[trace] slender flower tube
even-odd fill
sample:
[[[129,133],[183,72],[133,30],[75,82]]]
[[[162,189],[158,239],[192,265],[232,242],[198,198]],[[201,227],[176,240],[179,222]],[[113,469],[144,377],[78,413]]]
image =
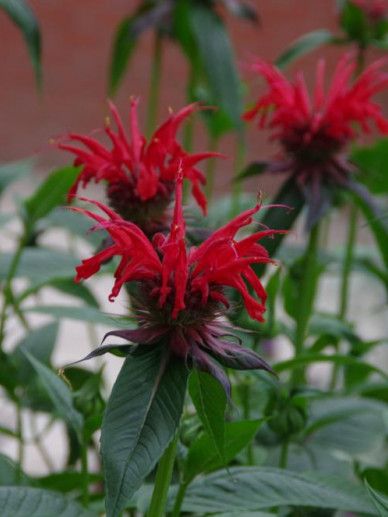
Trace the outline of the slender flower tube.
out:
[[[205,177],[197,167],[198,162],[208,158],[220,156],[216,153],[209,152],[190,154],[184,151],[176,137],[179,127],[194,111],[200,109],[198,104],[188,105],[169,117],[154,133],[148,143],[139,130],[137,115],[138,99],[131,98],[129,124],[131,139],[127,137],[124,126],[115,105],[110,101],[109,106],[116,128],[112,128],[111,122],[108,118],[104,131],[111,145],[107,148],[94,138],[70,132],[66,139],[58,142],[57,147],[75,154],[75,166],[82,166],[81,172],[69,193],[69,200],[76,194],[79,186],[85,187],[92,181],[96,182],[105,181],[107,185],[107,195],[110,205],[125,219],[136,223],[151,235],[159,228],[165,226],[165,212],[174,192],[174,180],[176,171],[180,166],[184,178],[191,183],[193,196],[205,215],[207,208],[206,199],[200,187],[205,184]]]
[[[236,235],[239,230],[253,222],[253,217],[260,209],[260,204],[240,214],[215,232],[199,246],[187,248],[185,240],[185,222],[182,210],[182,173],[176,181],[175,207],[170,232],[166,235],[156,234],[151,241],[138,226],[123,219],[111,209],[99,202],[81,198],[94,204],[104,215],[78,207],[71,208],[97,221],[92,230],[105,229],[112,239],[112,245],[81,263],[76,269],[78,282],[93,275],[107,259],[117,255],[121,259],[115,273],[115,281],[109,298],[112,302],[124,284],[136,282],[138,296],[133,302],[134,313],[138,324],[138,329],[113,331],[106,334],[123,338],[130,342],[145,345],[157,344],[162,341],[170,347],[172,353],[184,360],[187,364],[208,372],[215,376],[229,393],[230,388],[228,380],[220,365],[238,369],[271,369],[255,352],[240,345],[231,333],[232,329],[222,318],[230,304],[225,287],[238,291],[251,318],[262,323],[265,310],[266,293],[260,281],[252,269],[251,264],[272,262],[265,248],[259,242],[262,238],[285,232],[265,229],[237,240]]]
[[[361,134],[371,133],[372,123],[380,133],[388,134],[388,120],[383,116],[381,107],[371,99],[374,95],[386,89],[388,85],[388,74],[380,70],[386,59],[373,62],[355,81],[351,80],[357,65],[351,54],[345,54],[338,63],[330,85],[325,92],[324,86],[325,72],[325,61],[319,60],[316,71],[316,82],[313,94],[309,95],[303,74],[299,72],[293,81],[289,81],[275,66],[259,60],[252,65],[252,70],[262,76],[267,81],[268,91],[259,98],[254,107],[244,114],[245,120],[250,121],[257,118],[259,127],[271,129],[271,141],[278,141],[283,149],[280,158],[268,163],[267,171],[286,172],[293,174],[308,202],[313,220],[311,225],[319,218],[328,202],[329,193],[332,187],[352,188],[351,174],[354,170],[345,153],[347,145]]]

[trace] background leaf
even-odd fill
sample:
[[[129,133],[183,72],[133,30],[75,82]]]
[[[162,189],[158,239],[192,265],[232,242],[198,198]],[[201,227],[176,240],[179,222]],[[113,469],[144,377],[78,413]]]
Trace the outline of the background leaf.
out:
[[[316,49],[323,45],[333,42],[334,38],[331,32],[325,29],[318,29],[304,35],[292,43],[289,48],[284,51],[277,59],[275,63],[280,68],[284,67],[300,57]]]
[[[21,179],[32,171],[34,162],[32,159],[23,160],[0,165],[0,194],[12,183]]]
[[[366,482],[366,486],[369,494],[373,502],[381,517],[387,517],[388,513],[388,497],[375,490]]]
[[[42,76],[41,65],[41,38],[39,24],[33,12],[28,4],[25,0],[0,0],[0,6],[9,16],[13,21],[21,30],[27,45],[31,60],[35,73],[36,81],[39,88],[41,85]]]

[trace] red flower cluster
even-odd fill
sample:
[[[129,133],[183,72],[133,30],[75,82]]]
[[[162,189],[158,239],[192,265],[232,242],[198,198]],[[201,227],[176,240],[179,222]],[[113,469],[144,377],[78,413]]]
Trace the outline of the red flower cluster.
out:
[[[134,302],[139,330],[114,331],[109,334],[123,337],[133,342],[151,343],[160,341],[162,336],[167,337],[170,347],[175,354],[186,360],[190,359],[194,365],[213,374],[227,387],[228,383],[208,354],[227,366],[244,369],[249,368],[269,368],[254,352],[225,339],[225,328],[217,319],[221,313],[222,306],[230,306],[223,287],[232,287],[240,293],[250,317],[262,322],[265,309],[266,292],[252,269],[251,264],[272,262],[265,248],[257,243],[261,239],[284,231],[262,230],[238,241],[234,238],[239,230],[252,222],[253,215],[259,211],[260,205],[244,212],[214,233],[198,247],[185,248],[185,223],[182,211],[182,175],[177,181],[174,214],[169,235],[156,234],[151,242],[135,224],[124,220],[111,209],[96,201],[90,201],[106,214],[107,218],[85,209],[72,208],[96,220],[97,224],[93,229],[105,229],[114,243],[110,247],[83,261],[77,268],[76,282],[95,274],[106,260],[114,256],[120,256],[121,260],[115,274],[115,283],[109,298],[111,302],[118,294],[123,284],[127,282],[138,282],[138,299]],[[248,287],[252,290],[256,297],[250,293]]]
[[[175,138],[181,123],[198,108],[197,104],[189,105],[172,115],[155,131],[148,144],[139,130],[137,116],[137,100],[131,98],[130,109],[130,126],[131,140],[127,138],[122,121],[115,106],[111,102],[109,106],[118,130],[113,130],[108,121],[104,130],[111,143],[111,149],[106,148],[95,139],[88,136],[70,133],[68,137],[71,143],[60,141],[57,147],[75,154],[75,165],[82,166],[82,171],[69,193],[69,198],[75,195],[79,185],[85,186],[91,181],[99,182],[104,179],[108,185],[107,193],[111,206],[126,219],[138,222],[142,227],[145,220],[158,221],[171,200],[174,189],[174,178],[178,167],[182,170],[183,176],[191,182],[193,195],[203,212],[206,213],[206,199],[200,187],[205,183],[205,176],[195,167],[201,160],[220,155],[211,152],[192,154],[185,152]],[[76,147],[72,143],[81,143],[85,148]]]
[[[351,79],[357,65],[348,53],[339,62],[334,73],[332,82],[326,94],[324,87],[325,63],[322,59],[317,65],[316,82],[312,100],[308,93],[303,74],[299,73],[293,82],[287,80],[277,67],[259,60],[251,68],[264,77],[268,83],[269,91],[259,99],[253,108],[244,114],[244,119],[249,120],[259,116],[259,127],[268,127],[273,131],[272,140],[279,140],[287,153],[300,161],[309,163],[325,161],[334,153],[339,151],[360,132],[370,133],[370,122],[374,122],[378,130],[383,133],[388,133],[388,122],[382,114],[381,107],[372,101],[371,97],[388,86],[388,74],[379,70],[386,60],[378,61],[371,65],[351,84]]]
[[[272,131],[271,140],[277,140],[281,143],[285,156],[268,164],[267,170],[274,172],[290,172],[294,174],[317,218],[327,203],[321,187],[334,185],[349,188],[349,179],[352,168],[343,153],[347,144],[361,133],[370,133],[372,122],[381,133],[388,134],[388,122],[382,113],[381,107],[370,98],[388,86],[388,74],[380,70],[386,60],[380,60],[367,67],[363,73],[355,80],[351,80],[357,66],[355,61],[350,54],[345,54],[337,64],[331,84],[325,93],[325,63],[322,59],[317,65],[315,90],[310,97],[302,72],[298,73],[294,81],[290,81],[274,66],[260,60],[252,66],[252,70],[264,77],[268,85],[268,91],[260,97],[252,109],[244,113],[244,119],[250,121],[258,116],[259,128],[268,128]]]
[[[352,3],[361,9],[369,19],[370,21],[374,22],[378,22],[386,18],[388,13],[388,4],[387,0],[352,0]]]

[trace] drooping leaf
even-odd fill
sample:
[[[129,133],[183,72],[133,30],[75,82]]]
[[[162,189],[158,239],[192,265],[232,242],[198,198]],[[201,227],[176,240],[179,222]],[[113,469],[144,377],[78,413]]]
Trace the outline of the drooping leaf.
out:
[[[22,32],[24,38],[26,42],[35,74],[37,84],[40,88],[42,79],[41,60],[41,37],[39,25],[34,13],[27,2],[24,0],[0,0],[0,6],[9,16]]]
[[[73,500],[55,492],[31,487],[0,487],[0,506],[2,515],[16,517],[26,517],[34,515],[41,517],[51,517],[55,516],[66,517],[97,517],[96,513],[87,510]]]
[[[70,425],[71,425],[75,432],[79,434],[82,432],[83,420],[82,416],[74,407],[72,396],[68,386],[51,370],[46,366],[35,358],[31,354],[24,350],[23,352],[37,373],[41,382],[59,415]]]
[[[333,34],[329,31],[325,29],[318,29],[304,35],[292,43],[276,60],[276,65],[281,68],[286,66],[298,58],[322,46],[333,42],[334,38]]]
[[[187,512],[206,513],[229,511],[249,511],[267,509],[277,506],[310,506],[316,508],[327,508],[373,514],[373,508],[364,489],[345,480],[335,477],[324,479],[311,473],[304,475],[286,470],[266,467],[230,467],[227,472],[218,472],[204,477],[193,482],[187,491],[182,510]]]
[[[224,452],[225,432],[225,413],[227,400],[225,390],[217,380],[209,374],[195,369],[192,372],[189,379],[189,392],[205,430],[211,441],[221,463],[225,462]]]
[[[64,251],[60,251],[46,248],[26,247],[23,251],[17,270],[14,276],[17,278],[26,278],[35,283],[39,282],[42,284],[54,278],[73,278],[76,265],[80,261]],[[6,278],[13,257],[13,253],[4,253],[0,255],[0,279]]]
[[[56,170],[39,186],[35,193],[24,201],[24,205],[26,221],[27,226],[32,227],[40,219],[46,216],[56,207],[66,202],[66,197],[70,188],[76,179],[80,171],[80,167],[65,167]]]
[[[22,178],[31,172],[34,162],[32,159],[27,159],[19,161],[3,164],[0,167],[0,194],[12,183]],[[1,5],[1,0],[0,1],[0,7]]]
[[[244,421],[225,423],[224,444],[224,457],[222,461],[214,446],[214,442],[209,434],[203,434],[196,438],[189,449],[184,469],[184,478],[186,482],[190,481],[197,475],[201,473],[206,473],[223,467],[229,463],[243,448],[247,446],[254,437],[263,420],[253,420],[249,421]]]
[[[111,327],[117,325],[117,319],[91,306],[72,306],[48,305],[46,306],[32,306],[24,309],[27,312],[32,312],[45,314],[53,316],[54,318],[63,319],[71,319],[81,321],[87,321],[87,322],[99,324]]]
[[[10,357],[16,368],[18,373],[18,376],[26,385],[31,376],[35,372],[24,352],[28,352],[41,363],[47,366],[49,365],[51,356],[54,348],[58,333],[59,327],[58,322],[54,322],[32,330],[17,345]]]
[[[186,390],[187,370],[184,362],[170,355],[164,346],[150,348],[144,347],[126,359],[116,381],[107,405],[102,427],[101,442],[101,450],[105,474],[107,496],[106,496],[107,517],[116,517],[155,465],[174,436],[180,419]]]

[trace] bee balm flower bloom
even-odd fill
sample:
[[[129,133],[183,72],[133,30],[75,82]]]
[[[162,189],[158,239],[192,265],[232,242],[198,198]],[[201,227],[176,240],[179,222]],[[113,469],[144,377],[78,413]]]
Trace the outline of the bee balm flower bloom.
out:
[[[75,195],[80,185],[84,187],[92,180],[97,183],[104,180],[107,184],[107,196],[111,206],[127,220],[134,221],[150,235],[162,224],[165,210],[170,202],[174,191],[174,180],[177,168],[181,168],[184,177],[191,182],[193,196],[204,213],[206,213],[206,199],[201,189],[201,185],[205,184],[205,178],[196,166],[201,160],[220,155],[210,152],[191,154],[185,152],[176,139],[176,134],[182,122],[198,108],[197,104],[188,105],[168,118],[154,133],[148,143],[139,130],[137,116],[137,99],[130,99],[130,140],[127,136],[122,121],[114,104],[109,103],[111,113],[116,126],[115,131],[107,121],[105,132],[111,144],[109,148],[104,146],[95,139],[88,136],[72,133],[68,135],[68,141],[60,141],[57,147],[75,154],[75,166],[83,166],[80,174],[69,193],[69,198]]]
[[[133,343],[152,345],[165,341],[174,354],[191,365],[214,375],[229,392],[229,383],[219,364],[238,369],[270,368],[255,352],[230,340],[230,330],[220,319],[229,303],[225,287],[233,288],[239,293],[251,318],[261,322],[265,311],[266,292],[252,268],[251,264],[272,262],[263,246],[259,244],[260,239],[282,232],[267,229],[236,240],[236,232],[252,222],[254,214],[260,210],[260,204],[244,212],[216,231],[198,247],[185,247],[185,223],[182,211],[182,176],[177,181],[174,213],[170,231],[167,235],[156,234],[151,242],[138,226],[123,219],[112,210],[99,202],[91,201],[105,216],[80,208],[73,208],[98,222],[93,229],[105,229],[114,243],[110,247],[83,261],[77,268],[76,282],[86,279],[95,274],[106,260],[114,256],[120,256],[120,262],[115,273],[115,282],[109,298],[113,302],[124,283],[137,283],[137,294],[133,306],[139,329],[113,331],[107,334],[121,337]]]
[[[325,192],[333,186],[349,187],[352,168],[344,153],[347,145],[359,135],[371,132],[371,123],[381,133],[388,134],[388,121],[384,117],[380,106],[372,100],[372,96],[388,87],[388,74],[381,71],[384,60],[378,61],[367,67],[363,73],[355,80],[351,80],[356,68],[355,62],[348,53],[338,62],[331,84],[325,92],[324,84],[325,72],[325,63],[321,60],[317,66],[315,88],[311,97],[308,92],[303,75],[299,73],[293,81],[289,81],[276,67],[263,61],[257,61],[251,69],[264,77],[268,86],[267,92],[260,97],[252,109],[245,113],[244,118],[249,121],[257,118],[259,128],[268,128],[272,131],[271,139],[280,142],[284,154],[281,159],[270,163],[267,170],[275,172],[291,172],[304,192],[309,205],[313,205],[316,217],[326,203]]]

